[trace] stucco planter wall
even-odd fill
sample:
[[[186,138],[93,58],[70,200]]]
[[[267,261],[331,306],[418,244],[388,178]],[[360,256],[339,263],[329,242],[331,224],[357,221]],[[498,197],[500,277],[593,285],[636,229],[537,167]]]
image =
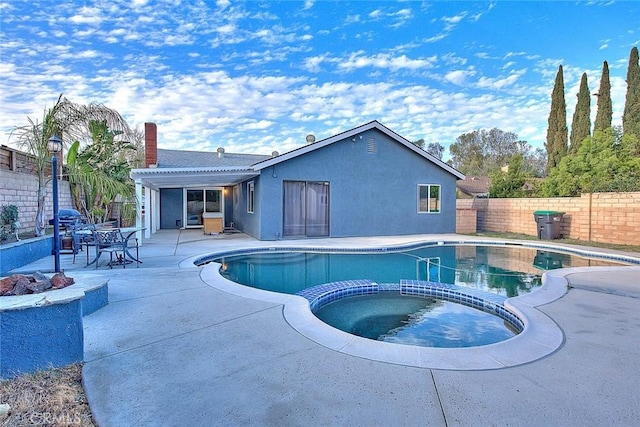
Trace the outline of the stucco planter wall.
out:
[[[11,270],[18,268],[47,256],[51,256],[52,252],[53,236],[43,236],[37,238],[9,243],[0,245],[0,276],[8,275]],[[51,267],[53,268],[53,257]]]
[[[108,282],[103,278],[84,281],[62,289],[21,296],[6,296],[0,298],[0,378],[11,378],[22,373],[29,373],[44,369],[63,366],[83,360],[83,316],[89,314],[108,304]]]

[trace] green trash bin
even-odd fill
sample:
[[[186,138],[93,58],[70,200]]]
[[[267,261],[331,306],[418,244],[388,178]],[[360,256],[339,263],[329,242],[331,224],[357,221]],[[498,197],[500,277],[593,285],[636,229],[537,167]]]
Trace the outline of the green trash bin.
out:
[[[548,211],[541,210],[533,212],[537,225],[537,229],[538,239],[550,240],[554,239],[558,239],[562,237],[561,233],[562,223],[564,212]]]

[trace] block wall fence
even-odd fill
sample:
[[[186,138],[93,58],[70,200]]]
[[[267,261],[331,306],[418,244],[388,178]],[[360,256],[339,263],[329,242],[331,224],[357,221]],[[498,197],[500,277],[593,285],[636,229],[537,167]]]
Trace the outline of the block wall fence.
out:
[[[21,233],[35,228],[35,219],[37,211],[37,206],[38,184],[37,177],[29,173],[15,172],[3,169],[0,169],[0,206],[8,205],[12,204],[18,206],[19,219],[21,226],[19,231]],[[68,181],[59,180],[59,209],[73,208],[73,204]],[[53,218],[53,211],[52,184],[50,180],[47,184],[47,191],[45,203],[45,210],[44,217],[48,225],[48,220]]]
[[[0,149],[0,207],[6,205],[16,205],[18,209],[20,225],[19,233],[34,229],[37,210],[38,189],[37,170],[33,157],[34,156],[1,144]],[[59,179],[59,209],[74,208],[68,181]],[[47,224],[53,216],[52,182],[48,178],[45,203],[44,218]],[[45,176],[51,177],[51,166],[50,163],[45,171]],[[58,163],[62,166],[62,153],[58,153]]]
[[[457,211],[476,210],[477,231],[511,232],[537,236],[537,226],[532,212],[539,210],[548,210],[564,212],[561,234],[565,237],[594,242],[635,245],[640,245],[640,192],[629,193],[592,193],[584,194],[579,197],[547,198],[493,199],[457,199]],[[456,231],[465,233],[460,228]]]

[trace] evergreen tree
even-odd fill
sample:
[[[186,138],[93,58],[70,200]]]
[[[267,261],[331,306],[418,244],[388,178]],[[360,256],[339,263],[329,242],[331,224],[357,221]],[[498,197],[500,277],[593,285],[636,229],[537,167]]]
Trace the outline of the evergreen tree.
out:
[[[611,89],[608,65],[607,61],[604,61],[598,96],[596,117],[594,125],[594,131],[599,130],[604,131],[612,126],[612,112]]]
[[[640,157],[632,155],[640,149],[640,140],[634,135],[621,135],[620,129],[616,127],[594,132],[593,136],[586,138],[575,155],[565,156],[557,167],[552,170],[542,185],[542,196],[547,197],[557,197],[576,196],[582,193],[605,192],[633,192],[640,191]]]
[[[576,107],[573,116],[570,138],[570,144],[569,151],[573,154],[577,152],[582,141],[586,138],[590,136],[590,129],[591,125],[590,118],[590,94],[587,82],[587,74],[583,73],[581,80]]]
[[[622,121],[624,135],[629,135],[633,134],[640,139],[640,70],[638,48],[634,46],[630,52],[630,56],[626,79],[627,85],[627,89],[625,105]]]
[[[548,123],[547,136],[545,145],[548,160],[547,165],[547,172],[555,166],[560,163],[560,161],[567,152],[568,138],[568,132],[566,120],[566,106],[564,92],[563,69],[560,64],[556,77],[553,91],[551,97],[551,108]]]

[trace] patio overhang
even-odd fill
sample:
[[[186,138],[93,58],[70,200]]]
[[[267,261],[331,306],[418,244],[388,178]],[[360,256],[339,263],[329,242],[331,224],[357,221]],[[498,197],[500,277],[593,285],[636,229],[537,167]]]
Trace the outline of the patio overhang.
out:
[[[205,187],[218,187],[231,186],[252,178],[259,175],[259,171],[256,171],[249,167],[226,167],[222,168],[157,168],[135,169],[131,170],[130,176],[137,183],[157,191],[162,188]]]

